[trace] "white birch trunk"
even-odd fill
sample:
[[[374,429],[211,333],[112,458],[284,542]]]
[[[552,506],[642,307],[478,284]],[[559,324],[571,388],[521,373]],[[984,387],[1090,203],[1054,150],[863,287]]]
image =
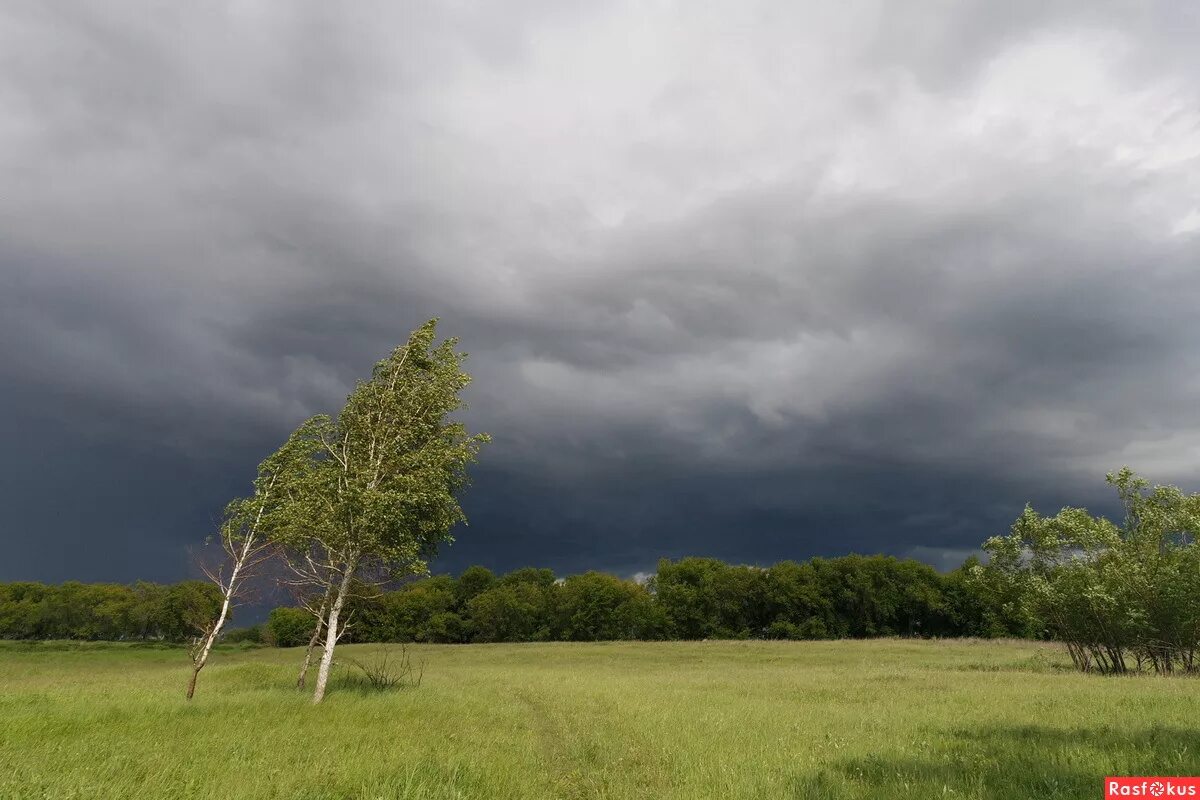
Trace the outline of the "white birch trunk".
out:
[[[318,642],[323,630],[330,592],[327,590],[319,610],[316,615],[317,621],[307,646],[302,666],[297,682],[297,688],[303,690],[306,686],[307,675],[311,664],[313,651]]]
[[[330,608],[325,633],[325,644],[319,666],[316,684],[312,701],[315,705],[322,701],[325,693],[334,650],[341,633],[338,627],[340,613],[349,590],[351,580],[356,564],[356,558],[350,558],[347,563],[336,595]]]
[[[193,662],[193,673],[189,683],[186,697],[190,701],[193,697],[199,672],[204,668],[211,650],[227,619],[233,593],[238,575],[242,562],[235,563],[228,586],[230,588],[223,592],[223,599],[221,608],[218,618],[207,634],[203,645]]]
[[[229,580],[222,585],[218,572],[210,575],[222,592],[222,604],[218,618],[206,634],[204,643],[193,659],[193,671],[188,687],[186,696],[189,701],[193,698],[198,675],[205,665],[212,649],[228,617],[232,602],[239,588],[239,582],[243,569],[254,561],[256,552],[255,545],[258,527],[261,522],[265,506],[260,505],[253,524],[242,541],[239,550],[227,544],[227,551],[233,558],[233,564]],[[271,494],[269,487],[263,501]],[[271,487],[275,483],[272,478]]]

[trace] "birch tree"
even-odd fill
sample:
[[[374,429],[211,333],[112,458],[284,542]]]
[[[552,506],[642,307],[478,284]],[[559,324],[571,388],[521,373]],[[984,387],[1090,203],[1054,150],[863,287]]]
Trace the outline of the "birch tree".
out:
[[[186,693],[187,700],[193,699],[198,676],[207,663],[213,647],[230,617],[233,607],[244,591],[247,581],[269,555],[272,543],[263,533],[263,521],[272,503],[278,501],[280,472],[295,455],[295,447],[286,446],[260,464],[252,497],[235,499],[227,506],[218,537],[223,552],[217,564],[201,564],[205,576],[220,590],[221,602],[217,617],[199,624],[199,635],[193,638],[188,651],[193,665]]]
[[[288,475],[281,504],[268,519],[274,541],[305,554],[312,565],[312,579],[327,592],[328,602],[323,612],[323,644],[312,702],[323,700],[336,645],[347,630],[343,612],[353,584],[363,576],[423,574],[438,545],[451,540],[451,528],[466,519],[456,497],[467,481],[467,470],[487,436],[469,434],[463,424],[449,418],[462,407],[461,393],[470,381],[454,338],[436,344],[436,319],[413,331],[407,342],[375,365],[371,379],[357,383],[337,417],[319,415],[305,422],[291,438],[307,456]]]

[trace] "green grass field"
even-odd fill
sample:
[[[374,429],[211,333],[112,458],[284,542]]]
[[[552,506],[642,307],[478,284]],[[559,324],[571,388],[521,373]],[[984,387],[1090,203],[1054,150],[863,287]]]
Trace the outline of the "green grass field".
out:
[[[183,701],[188,662],[183,651],[122,646],[0,643],[0,796],[20,798],[876,798],[1098,798],[1105,774],[1200,774],[1200,682],[1181,678],[1110,678],[1072,674],[1057,649],[1028,642],[824,641],[422,646],[413,650],[427,664],[421,688],[379,694],[335,686],[324,706],[314,707],[292,687],[300,651],[269,649],[221,651],[203,674],[195,702]],[[374,646],[347,646],[345,655],[363,656]]]

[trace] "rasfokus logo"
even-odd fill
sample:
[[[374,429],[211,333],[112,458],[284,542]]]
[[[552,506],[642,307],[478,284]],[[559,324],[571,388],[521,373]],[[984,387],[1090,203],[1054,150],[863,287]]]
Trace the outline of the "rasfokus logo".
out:
[[[1200,798],[1200,777],[1154,777],[1139,776],[1135,777],[1105,777],[1105,800],[1113,798],[1164,798],[1187,797]]]

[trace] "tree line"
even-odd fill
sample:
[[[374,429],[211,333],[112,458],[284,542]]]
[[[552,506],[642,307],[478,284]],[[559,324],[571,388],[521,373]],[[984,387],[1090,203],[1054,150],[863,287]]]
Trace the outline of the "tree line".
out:
[[[56,586],[27,581],[0,584],[0,639],[140,640],[145,641],[186,642],[195,636],[197,627],[214,618],[220,605],[220,593],[211,583],[200,581],[186,581],[170,585],[142,582],[129,585],[69,581]]]
[[[636,581],[597,571],[559,578],[549,569],[526,568],[499,575],[482,566],[472,566],[458,576],[442,575],[413,580],[387,591],[374,584],[354,583],[347,592],[345,641],[442,643],[700,639],[821,639],[882,636],[1028,636],[1027,620],[1005,620],[1001,609],[990,608],[969,573],[973,561],[951,573],[940,573],[925,563],[884,556],[850,556],[801,562],[785,561],[769,567],[734,565],[710,558],[663,559],[648,580]],[[0,584],[0,639],[47,639],[191,641],[198,623],[217,617],[222,596],[210,582],[188,581],[170,586],[142,583],[131,586],[70,582],[55,586],[33,583]],[[264,625],[228,630],[222,640],[250,640],[283,647],[308,645],[315,626],[311,609],[287,606],[273,609]]]
[[[345,639],[360,642],[428,642],[432,643],[708,639],[824,639],[887,636],[1035,636],[1035,626],[988,605],[989,593],[972,576],[973,560],[951,573],[940,573],[925,563],[884,556],[850,556],[801,562],[786,561],[767,567],[732,565],[710,557],[660,561],[657,572],[642,583],[595,571],[559,579],[548,569],[523,568],[500,576],[481,566],[470,567],[457,578],[445,575],[419,579],[392,591],[364,591],[349,602],[350,623]],[[260,635],[263,641],[285,647],[307,644],[313,627],[311,614],[302,609],[284,607],[273,610]]]

